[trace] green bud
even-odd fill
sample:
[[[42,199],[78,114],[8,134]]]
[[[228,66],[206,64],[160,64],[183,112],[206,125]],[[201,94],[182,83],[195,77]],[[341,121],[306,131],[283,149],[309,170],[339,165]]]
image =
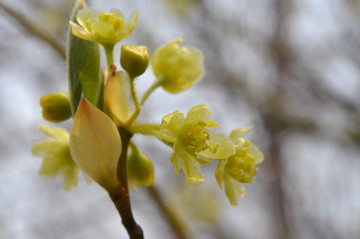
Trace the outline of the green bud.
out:
[[[128,155],[128,162],[127,164],[129,188],[134,188],[138,186],[149,186],[153,184],[154,180],[154,172],[152,163],[146,154],[138,149],[135,145],[136,144],[131,143],[129,148]]]
[[[123,69],[133,78],[134,78],[144,73],[149,63],[149,59],[148,48],[145,46],[140,46],[122,45],[120,62]]]
[[[68,93],[62,92],[58,92],[60,93],[54,93],[42,96],[40,99],[40,104],[42,108],[42,114],[43,118],[49,121],[54,122],[59,122],[64,121],[70,118],[72,115],[69,97]]]

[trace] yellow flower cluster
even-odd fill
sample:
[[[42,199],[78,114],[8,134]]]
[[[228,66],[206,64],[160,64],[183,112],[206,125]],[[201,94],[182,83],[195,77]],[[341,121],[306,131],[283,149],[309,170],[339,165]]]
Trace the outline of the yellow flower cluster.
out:
[[[236,198],[245,195],[245,190],[241,183],[252,183],[252,178],[256,176],[256,169],[255,165],[263,162],[263,154],[253,145],[242,137],[250,128],[234,130],[229,137],[222,133],[208,129],[214,127],[219,127],[217,123],[210,120],[210,112],[206,105],[199,105],[190,109],[186,117],[181,113],[177,111],[167,115],[163,119],[161,124],[160,131],[164,137],[158,137],[173,144],[173,152],[170,157],[170,161],[174,164],[175,172],[179,173],[181,169],[183,170],[189,185],[195,185],[206,181],[201,172],[201,164],[208,164],[212,162],[207,159],[217,159],[219,162],[215,175],[221,189],[224,181],[226,194],[231,204],[236,205],[237,201]]]
[[[182,47],[183,39],[178,38],[157,49],[150,59],[147,46],[122,46],[120,64],[125,71],[117,71],[113,63],[113,48],[116,43],[131,34],[138,21],[138,12],[134,11],[127,22],[120,10],[113,9],[108,13],[100,12],[87,8],[82,8],[77,11],[75,22],[70,22],[73,34],[82,39],[102,44],[105,49],[108,65],[104,80],[81,65],[86,65],[87,58],[95,58],[100,63],[100,54],[92,54],[69,71],[76,71],[89,76],[86,81],[70,77],[70,94],[58,93],[44,96],[41,100],[44,118],[54,122],[66,120],[72,115],[74,119],[70,135],[66,130],[42,125],[39,130],[48,138],[34,143],[31,151],[35,155],[43,158],[40,174],[49,177],[61,176],[65,190],[69,190],[77,184],[79,168],[110,193],[115,192],[122,186],[133,188],[139,186],[150,186],[154,180],[153,166],[147,155],[136,147],[134,143],[130,141],[133,134],[140,133],[157,137],[174,149],[170,157],[176,173],[183,171],[190,186],[206,182],[201,170],[201,164],[209,164],[214,160],[218,161],[215,177],[220,188],[224,188],[230,203],[236,206],[237,198],[246,194],[242,183],[251,183],[256,174],[256,165],[264,160],[263,153],[243,137],[251,128],[233,130],[229,136],[212,128],[220,128],[218,124],[210,119],[211,112],[205,104],[198,105],[190,109],[186,115],[177,111],[164,116],[160,124],[139,123],[137,119],[145,100],[158,86],[170,93],[178,93],[188,89],[204,76],[204,56],[198,48]],[[149,65],[149,58],[156,80],[139,99],[136,92],[135,78],[143,74]],[[70,40],[75,39],[73,55],[90,48],[87,41],[81,41],[70,34]],[[84,92],[94,92],[93,102],[86,100]],[[100,84],[88,84],[93,78]],[[128,164],[120,164],[118,160],[124,158],[128,161],[120,161]],[[128,175],[125,184],[121,175]],[[77,103],[73,103],[75,94]],[[125,151],[129,145],[129,151]]]

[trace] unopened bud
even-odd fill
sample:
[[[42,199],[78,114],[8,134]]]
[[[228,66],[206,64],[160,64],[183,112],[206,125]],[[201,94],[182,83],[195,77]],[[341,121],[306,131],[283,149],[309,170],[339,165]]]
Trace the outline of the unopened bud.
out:
[[[129,187],[132,188],[139,186],[149,186],[153,184],[154,180],[154,172],[152,163],[146,154],[138,149],[134,144],[131,144],[129,149],[128,156],[127,171],[128,169],[128,177]]]
[[[148,48],[145,46],[141,46],[123,45],[121,49],[121,55],[120,62],[123,69],[133,78],[134,78],[144,73],[149,63],[149,59]]]
[[[58,92],[60,93],[54,93],[42,96],[40,99],[40,104],[42,108],[42,112],[43,118],[49,121],[54,122],[59,122],[64,121],[68,119],[72,116],[69,97],[68,93],[62,92]]]

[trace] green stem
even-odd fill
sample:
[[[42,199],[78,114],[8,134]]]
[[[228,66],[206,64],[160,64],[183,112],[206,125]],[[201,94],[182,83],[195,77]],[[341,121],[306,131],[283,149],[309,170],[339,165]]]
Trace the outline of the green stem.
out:
[[[142,131],[138,131],[137,133],[141,133],[141,134],[153,136],[158,138],[159,139],[168,143],[170,143],[174,144],[176,141],[176,139],[170,137],[156,131],[146,130]]]
[[[103,45],[103,48],[104,46],[107,62],[109,74],[109,76],[113,76],[111,75],[115,72],[112,72],[113,58],[113,53],[114,45]]]
[[[131,78],[130,81],[130,85],[131,95],[133,102],[135,106],[135,110],[131,117],[130,118],[126,123],[126,126],[129,127],[133,123],[140,113],[141,109],[141,105],[137,96],[135,87],[134,78]]]
[[[154,82],[147,90],[143,95],[140,101],[140,104],[143,105],[146,100],[154,90],[158,88],[158,87],[162,85],[163,81],[162,78],[160,78]]]
[[[141,133],[143,131],[160,130],[160,126],[159,124],[151,123],[138,123],[131,126],[130,131],[133,133]]]
[[[133,215],[130,202],[130,198],[129,194],[127,176],[127,152],[132,135],[133,134],[122,128],[118,128],[121,137],[122,143],[122,151],[119,160],[117,170],[117,177],[119,181],[120,186],[117,192],[109,192],[109,195],[117,209],[122,220],[122,223],[126,229],[131,239],[143,239],[144,237],[142,229],[136,222]]]

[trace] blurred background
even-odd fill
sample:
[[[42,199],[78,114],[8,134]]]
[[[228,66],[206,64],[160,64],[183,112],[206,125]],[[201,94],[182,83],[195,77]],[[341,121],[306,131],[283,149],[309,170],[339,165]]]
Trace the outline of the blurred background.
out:
[[[214,179],[215,162],[203,170],[208,182],[192,189],[185,184],[184,175],[175,175],[169,159],[171,150],[154,139],[136,136],[135,140],[141,149],[149,155],[155,166],[155,187],[150,189],[140,188],[130,194],[136,219],[145,231],[145,238],[236,239],[360,239],[360,7],[360,1],[354,0],[144,0],[86,1],[90,7],[106,11],[115,8],[122,9],[127,17],[134,10],[140,10],[139,23],[132,35],[124,40],[122,44],[147,45],[151,53],[160,46],[177,37],[184,37],[186,46],[195,46],[204,52],[207,73],[203,81],[180,95],[170,95],[159,89],[151,95],[144,108],[141,119],[158,123],[165,114],[178,110],[186,112],[195,104],[206,103],[213,113],[213,120],[222,125],[221,130],[228,135],[232,129],[255,125],[248,138],[264,152],[265,162],[259,166],[257,177],[252,184],[246,185],[247,195],[235,207],[230,205],[223,191],[218,188]],[[82,176],[78,187],[69,192],[63,192],[60,180],[44,180],[37,174],[42,160],[31,155],[31,142],[43,138],[36,128],[41,124],[51,124],[42,119],[39,98],[44,94],[68,90],[64,53],[69,18],[74,0],[0,0],[0,238],[8,239],[87,238],[128,238],[116,210],[105,192],[96,184],[87,184]],[[172,210],[180,227],[177,234],[160,209],[163,205]],[[143,92],[154,79],[150,68],[138,81],[138,91]],[[119,67],[120,43],[116,48],[115,61]],[[60,125],[70,129],[70,120]]]

